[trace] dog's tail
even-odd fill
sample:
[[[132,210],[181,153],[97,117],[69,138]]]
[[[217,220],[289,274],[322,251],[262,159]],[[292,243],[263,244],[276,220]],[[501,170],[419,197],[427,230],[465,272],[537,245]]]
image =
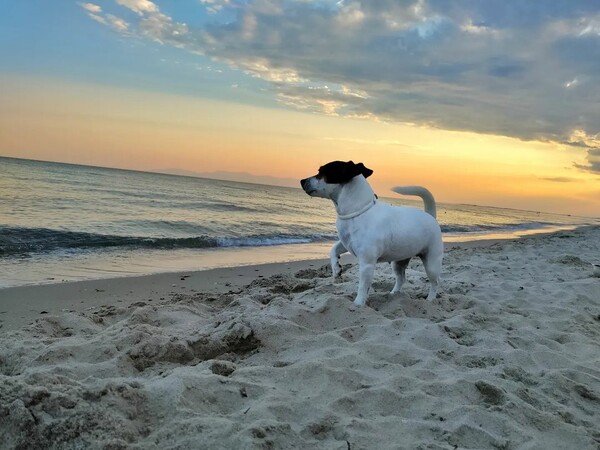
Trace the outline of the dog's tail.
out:
[[[426,212],[435,218],[436,218],[436,203],[434,198],[430,191],[423,187],[419,186],[398,186],[393,188],[392,187],[392,191],[403,195],[407,195],[418,196],[422,198],[424,202],[424,207]]]

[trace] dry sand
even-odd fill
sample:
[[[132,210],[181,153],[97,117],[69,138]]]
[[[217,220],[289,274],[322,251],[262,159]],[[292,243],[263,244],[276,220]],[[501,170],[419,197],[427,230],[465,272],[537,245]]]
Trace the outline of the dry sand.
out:
[[[450,249],[445,256],[443,292],[435,302],[424,301],[428,286],[420,262],[412,262],[402,293],[392,298],[393,277],[389,264],[378,265],[368,308],[351,307],[356,288],[356,266],[349,266],[341,281],[334,284],[326,267],[278,265],[260,278],[252,267],[254,281],[244,287],[240,281],[213,279],[177,290],[171,277],[127,279],[119,292],[112,284],[100,292],[76,283],[61,309],[76,309],[79,294],[86,306],[72,312],[38,314],[43,301],[52,298],[50,286],[36,287],[41,302],[22,308],[23,320],[35,313],[40,318],[18,330],[9,313],[14,313],[20,295],[14,293],[0,333],[0,444],[1,448],[212,449],[228,448],[405,449],[594,449],[600,448],[600,278],[593,276],[591,263],[600,261],[600,228],[588,228],[477,247]]]

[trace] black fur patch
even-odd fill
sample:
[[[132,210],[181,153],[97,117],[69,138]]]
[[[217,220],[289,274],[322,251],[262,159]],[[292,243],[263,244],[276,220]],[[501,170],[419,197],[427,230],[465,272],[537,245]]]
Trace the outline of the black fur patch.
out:
[[[334,161],[320,167],[317,177],[323,179],[326,183],[333,184],[341,184],[346,183],[356,176],[362,174],[366,179],[374,172],[363,165],[363,163],[356,164],[351,161],[346,162],[340,161]]]

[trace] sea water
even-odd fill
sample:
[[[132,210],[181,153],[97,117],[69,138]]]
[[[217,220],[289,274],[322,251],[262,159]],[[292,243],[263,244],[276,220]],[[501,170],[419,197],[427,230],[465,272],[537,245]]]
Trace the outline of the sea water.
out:
[[[0,157],[0,287],[155,273],[169,271],[185,271],[237,265],[319,258],[326,258],[332,242],[336,237],[334,208],[329,200],[310,198],[300,189],[143,172]],[[597,222],[593,219],[563,215],[468,205],[438,204],[438,217],[446,241],[505,237],[567,228]],[[422,202],[395,197],[379,200],[422,208]]]

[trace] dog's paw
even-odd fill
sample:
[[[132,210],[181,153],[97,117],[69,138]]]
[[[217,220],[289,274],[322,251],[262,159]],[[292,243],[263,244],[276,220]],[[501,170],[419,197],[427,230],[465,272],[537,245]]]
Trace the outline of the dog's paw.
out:
[[[332,268],[333,276],[334,279],[339,278],[341,277],[343,270],[343,269],[340,263],[339,262],[331,266],[333,267]]]
[[[366,304],[367,303],[363,300],[357,299],[352,303],[353,306],[357,308],[361,308],[365,306]]]

